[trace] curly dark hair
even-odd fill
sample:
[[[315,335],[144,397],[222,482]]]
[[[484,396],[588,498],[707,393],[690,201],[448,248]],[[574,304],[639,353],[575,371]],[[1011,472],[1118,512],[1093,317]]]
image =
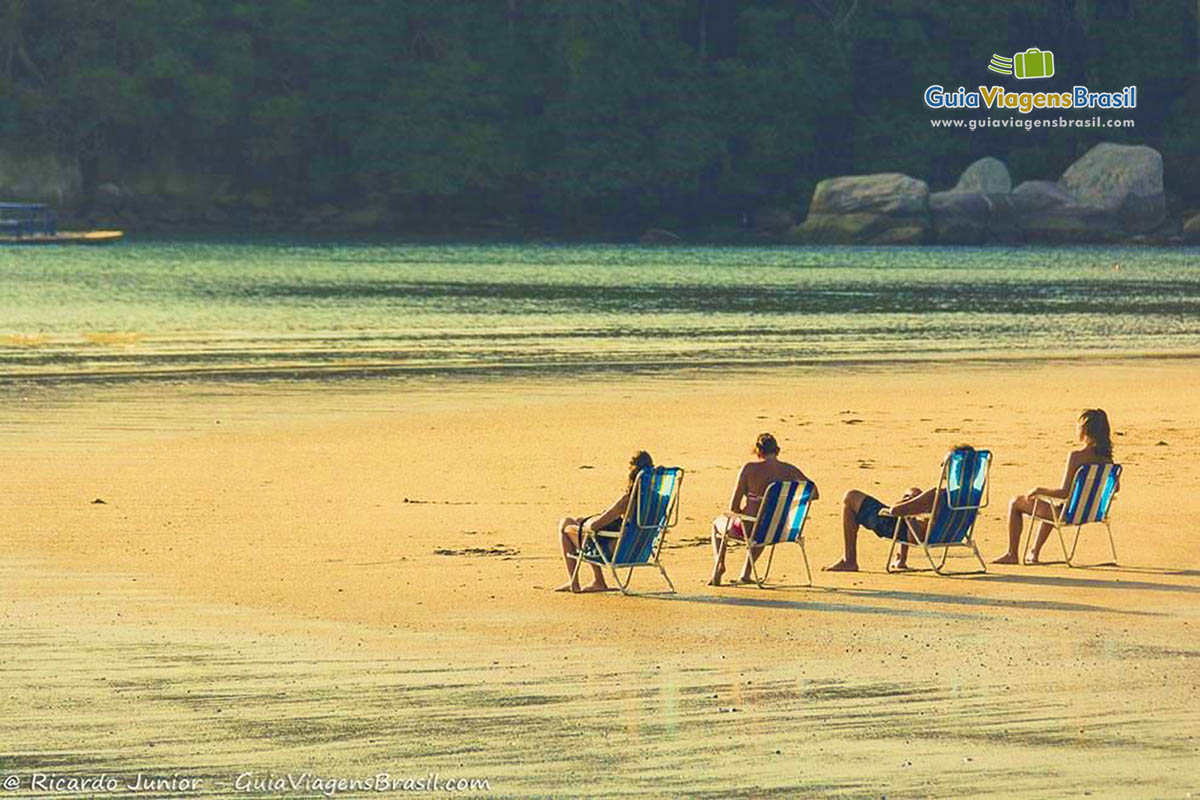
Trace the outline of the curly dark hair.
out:
[[[654,465],[651,455],[647,451],[641,450],[634,453],[629,462],[630,470],[628,480],[627,490],[632,489],[638,474],[643,470],[652,469]]]
[[[1113,448],[1110,425],[1106,412],[1101,409],[1087,409],[1080,414],[1079,421],[1086,441],[1098,454],[1105,458],[1113,459]]]

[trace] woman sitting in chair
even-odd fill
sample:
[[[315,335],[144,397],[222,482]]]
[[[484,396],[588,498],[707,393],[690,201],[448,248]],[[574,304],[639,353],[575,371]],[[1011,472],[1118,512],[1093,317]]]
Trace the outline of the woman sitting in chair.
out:
[[[585,532],[608,531],[620,531],[624,522],[623,518],[638,474],[643,470],[652,469],[654,465],[650,453],[638,450],[630,459],[628,480],[623,494],[601,513],[577,518],[566,517],[560,520],[558,528],[564,560],[569,579],[555,591],[588,592],[608,591],[608,587],[600,566],[596,564],[590,564],[593,572],[593,581],[582,589],[579,584],[576,563]]]
[[[714,566],[709,585],[720,586],[725,567],[724,561],[728,537],[745,542],[749,522],[743,522],[742,515],[752,517],[757,513],[764,493],[770,484],[777,481],[804,481],[808,480],[799,468],[778,458],[780,449],[775,438],[769,433],[763,433],[758,436],[753,449],[756,460],[746,463],[741,469],[730,503],[730,510],[719,514],[712,523],[712,540],[714,555]],[[756,560],[762,548],[750,548],[750,558],[737,582],[744,583],[751,581],[751,562]],[[814,485],[811,500],[819,499],[819,493]]]
[[[1020,540],[1025,524],[1025,516],[1032,515],[1041,520],[1053,519],[1054,513],[1049,502],[1033,497],[1037,495],[1066,500],[1078,469],[1086,465],[1097,464],[1105,465],[1113,462],[1113,451],[1110,426],[1106,413],[1100,409],[1087,409],[1079,416],[1077,430],[1078,439],[1085,446],[1071,452],[1068,457],[1062,483],[1057,487],[1036,487],[1027,494],[1015,497],[1010,501],[1008,522],[1009,534],[1008,552],[993,562],[997,564],[1020,564]],[[1048,522],[1043,522],[1033,545],[1031,563],[1037,563],[1043,546],[1052,528]]]

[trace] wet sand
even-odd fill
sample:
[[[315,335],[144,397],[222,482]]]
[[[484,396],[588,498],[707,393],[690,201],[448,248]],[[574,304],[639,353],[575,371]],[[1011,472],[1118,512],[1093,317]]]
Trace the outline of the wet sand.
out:
[[[936,376],[910,370],[810,370],[756,376],[504,381],[491,383],[288,386],[214,392],[184,386],[13,394],[12,423],[0,438],[11,467],[0,476],[5,521],[0,575],[1,773],[184,775],[202,780],[202,793],[237,796],[237,775],[269,776],[486,778],[495,797],[1073,796],[1184,797],[1199,791],[1200,542],[1185,523],[1200,507],[1185,489],[1198,484],[1200,424],[1194,361],[968,366]],[[890,499],[914,483],[931,484],[944,450],[960,440],[993,449],[992,502],[978,528],[985,558],[1001,554],[1007,497],[1059,479],[1079,409],[1097,404],[1109,409],[1126,477],[1113,515],[1121,568],[992,567],[986,576],[885,575],[886,545],[864,534],[858,575],[819,572],[840,554],[840,494],[857,487]],[[679,527],[670,533],[664,561],[680,592],[669,596],[649,570],[634,579],[646,596],[570,596],[549,592],[563,577],[553,532],[557,517],[597,511],[619,492],[625,461],[636,446],[686,470]],[[768,429],[824,493],[806,530],[816,587],[802,588],[798,552],[779,552],[777,588],[709,587],[708,520],[724,506],[748,445]],[[1083,559],[1106,560],[1103,530],[1084,531]]]

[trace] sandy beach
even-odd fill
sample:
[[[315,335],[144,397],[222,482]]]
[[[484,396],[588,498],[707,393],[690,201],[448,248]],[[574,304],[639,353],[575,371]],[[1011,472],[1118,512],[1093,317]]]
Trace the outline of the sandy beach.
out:
[[[1200,482],[1200,388],[1194,359],[969,363],[950,368],[823,367],[744,375],[696,375],[257,385],[247,390],[168,385],[6,389],[12,420],[1,438],[9,467],[0,474],[5,557],[0,561],[0,674],[0,772],[29,778],[31,773],[188,776],[208,795],[244,794],[239,776],[474,778],[490,782],[476,797],[607,797],[1189,797],[1200,790],[1200,541],[1193,530]],[[991,503],[978,525],[979,546],[989,561],[1003,552],[1008,497],[1059,480],[1081,408],[1108,410],[1125,478],[1113,515],[1120,568],[990,567],[987,576],[886,575],[886,544],[864,533],[857,575],[819,572],[841,554],[840,498],[851,487],[892,499],[911,485],[932,485],[943,453],[958,441],[993,450]],[[664,562],[679,591],[671,596],[648,570],[634,579],[643,596],[554,594],[564,576],[554,530],[557,518],[597,512],[620,493],[628,454],[638,447],[685,471],[679,526],[669,533]],[[758,432],[770,431],[823,492],[806,530],[816,586],[804,589],[798,551],[780,550],[775,588],[710,587],[709,521],[723,507]],[[1080,545],[1084,562],[1107,560],[1103,528],[1092,528]]]

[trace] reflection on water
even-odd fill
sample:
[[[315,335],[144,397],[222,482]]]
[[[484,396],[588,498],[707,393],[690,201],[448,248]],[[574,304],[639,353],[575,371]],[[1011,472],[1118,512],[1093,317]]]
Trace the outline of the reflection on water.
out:
[[[1054,248],[648,248],[627,246],[440,245],[190,241],[132,242],[106,249],[0,249],[0,378],[45,381],[403,375],[599,369],[640,370],[946,358],[1113,353],[1193,353],[1200,347],[1200,251],[1100,247]]]

